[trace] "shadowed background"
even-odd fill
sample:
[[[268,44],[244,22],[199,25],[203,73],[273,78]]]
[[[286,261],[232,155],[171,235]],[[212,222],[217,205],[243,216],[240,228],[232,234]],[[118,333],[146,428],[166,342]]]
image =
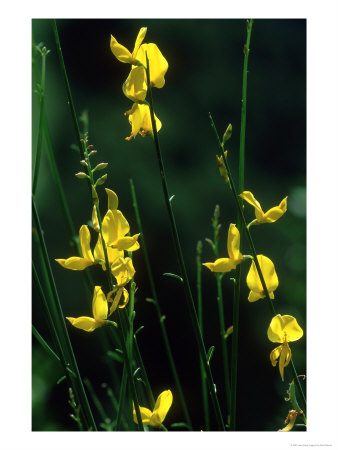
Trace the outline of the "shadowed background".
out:
[[[159,298],[175,360],[195,430],[204,428],[198,355],[182,287],[177,280],[162,276],[166,272],[178,272],[152,139],[139,136],[129,143],[123,139],[130,134],[130,125],[123,113],[131,107],[131,102],[123,95],[121,87],[131,67],[116,60],[109,48],[110,34],[132,51],[138,31],[143,26],[149,27],[145,42],[155,42],[169,63],[165,87],[153,90],[155,112],[163,124],[159,134],[170,194],[175,195],[173,206],[193,294],[196,299],[196,241],[203,240],[203,262],[214,261],[211,249],[204,239],[212,236],[211,219],[216,203],[221,207],[220,256],[227,256],[226,239],[229,224],[236,221],[236,212],[230,192],[219,175],[215,160],[218,149],[208,118],[209,110],[221,135],[230,121],[233,126],[233,135],[227,146],[230,167],[237,183],[243,54],[246,33],[244,20],[153,20],[106,20],[57,20],[66,67],[78,117],[87,109],[89,118],[89,141],[99,151],[92,161],[109,163],[107,186],[119,195],[119,207],[129,222],[132,234],[137,232],[129,185],[130,177],[134,180],[143,226]],[[249,60],[246,148],[245,188],[252,191],[265,211],[288,196],[288,211],[277,223],[251,228],[257,252],[268,256],[275,264],[280,284],[276,292],[275,308],[279,313],[294,315],[305,332],[303,339],[290,345],[299,375],[305,373],[306,315],[305,303],[306,237],[305,219],[306,143],[306,20],[254,20]],[[242,267],[243,274],[240,311],[237,424],[240,431],[271,431],[281,428],[290,406],[284,401],[288,382],[282,383],[277,369],[270,366],[269,353],[276,346],[267,339],[266,332],[271,319],[270,311],[264,299],[250,305],[245,278],[250,265],[247,261]],[[45,106],[53,146],[76,231],[91,218],[91,203],[86,182],[75,178],[74,174],[81,170],[79,153],[69,147],[76,139],[56,50],[51,20],[33,20],[33,44],[43,43],[51,52],[47,57]],[[66,316],[90,315],[92,294],[85,289],[81,272],[67,271],[52,260],[74,256],[47,160],[43,155],[37,191],[37,202],[61,302]],[[166,426],[184,419],[166,355],[154,307],[144,299],[151,296],[142,251],[134,252],[137,292],[135,328],[145,325],[139,336],[139,344],[155,397],[163,390],[170,388],[174,395],[174,402],[165,422]],[[33,339],[33,430],[71,430],[77,428],[71,420],[65,382],[56,385],[62,370]],[[116,364],[116,377],[107,369],[105,353],[100,346],[98,336],[103,329],[88,334],[69,326],[69,332],[82,376],[89,378],[111,419],[116,418],[105,387],[110,386],[118,397],[121,366]],[[203,300],[206,347],[216,346],[211,365],[222,408],[225,402],[216,299],[216,283],[212,273],[203,267]],[[33,293],[33,324],[49,342],[49,335],[38,297]],[[229,273],[223,279],[226,327],[232,324],[232,284]],[[33,93],[33,162],[35,157],[38,123],[38,100]],[[96,283],[107,292],[106,279],[98,267],[90,268]],[[102,213],[106,211],[106,197],[103,187],[99,188]],[[254,218],[253,208],[247,204],[245,212],[248,222]],[[292,380],[291,368],[286,368],[286,380]],[[249,253],[248,245],[243,238],[243,253]],[[93,407],[98,424],[100,418]]]

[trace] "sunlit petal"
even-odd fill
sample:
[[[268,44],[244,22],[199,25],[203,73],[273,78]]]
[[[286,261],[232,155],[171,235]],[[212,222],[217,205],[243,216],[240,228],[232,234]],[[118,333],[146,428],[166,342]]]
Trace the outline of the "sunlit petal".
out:
[[[104,320],[107,319],[108,311],[108,306],[107,302],[106,297],[102,290],[100,286],[95,286],[94,291],[92,306],[93,314],[95,320],[99,322]]]
[[[91,251],[90,246],[90,242],[91,238],[89,230],[87,226],[86,225],[82,225],[80,229],[79,235],[81,248],[83,256],[85,259],[94,263],[94,258]]]
[[[101,326],[101,324],[97,323],[94,318],[83,316],[77,318],[67,317],[66,317],[74,327],[81,329],[85,331],[90,332],[94,331],[97,327]]]

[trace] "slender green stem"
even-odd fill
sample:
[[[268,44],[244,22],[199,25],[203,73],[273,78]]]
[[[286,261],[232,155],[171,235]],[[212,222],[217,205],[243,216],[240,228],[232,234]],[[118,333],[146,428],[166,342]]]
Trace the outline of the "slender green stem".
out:
[[[235,432],[236,426],[237,389],[238,346],[239,330],[239,311],[240,297],[241,275],[241,268],[239,265],[236,269],[233,309],[233,325],[234,329],[232,341],[231,388],[231,399],[230,422],[230,430]],[[253,18],[247,22],[247,37],[244,49],[243,77],[242,84],[242,104],[241,115],[240,138],[239,167],[239,179],[238,188],[241,193],[244,189],[245,150],[246,119],[247,97],[247,85],[248,63],[250,48],[251,30],[252,32]],[[242,235],[243,229],[243,223],[240,221],[239,212],[237,214],[237,222],[240,235]],[[241,211],[243,208],[242,199],[239,199]],[[224,147],[223,149],[223,156],[224,154]]]
[[[155,400],[152,391],[147,374],[140,352],[136,337],[134,335],[134,345],[135,355],[138,365],[139,366],[141,370],[142,380],[144,381],[147,398],[151,410],[153,410],[155,404]]]
[[[120,392],[119,402],[119,406],[117,416],[117,420],[115,429],[118,431],[121,430],[121,423],[123,419],[123,413],[125,401],[127,384],[128,376],[126,365],[124,365],[123,369],[121,385]]]
[[[64,338],[72,367],[76,375],[76,381],[79,395],[86,420],[88,424],[93,430],[97,430],[96,426],[88,400],[84,389],[78,367],[72,347],[64,319],[63,313],[52,271],[47,250],[39,217],[34,198],[32,199],[33,211],[33,216],[43,253],[45,263],[47,268],[48,276],[50,281],[54,299],[56,312],[60,327],[58,331]]]
[[[177,256],[180,270],[183,281],[184,290],[190,317],[192,322],[194,332],[200,354],[202,358],[207,377],[209,389],[218,425],[219,428],[224,431],[225,428],[220,408],[216,393],[212,375],[210,367],[208,363],[204,343],[201,334],[200,329],[188,278],[181,247],[175,220],[171,205],[166,179],[162,157],[155,120],[152,95],[152,91],[149,72],[149,61],[146,55],[147,63],[147,67],[146,71],[149,97],[149,104],[154,140],[156,153],[158,161],[162,185],[165,202],[167,209]]]
[[[76,113],[72,96],[69,82],[65,65],[62,51],[59,36],[55,18],[52,22],[53,29],[59,58],[63,76],[68,98],[68,104],[69,104],[73,121],[76,135],[81,156],[82,159],[85,159],[84,150],[84,145],[82,141]]]
[[[134,210],[137,224],[140,235],[140,239],[148,277],[150,285],[153,300],[157,315],[169,362],[178,392],[185,418],[190,429],[192,429],[192,425],[183,393],[183,391],[179,377],[177,372],[175,363],[170,345],[168,336],[164,322],[162,319],[162,315],[159,304],[157,293],[153,276],[149,257],[145,239],[135,190],[134,184],[132,179],[130,179],[130,184]]]
[[[60,358],[58,356],[52,349],[45,340],[40,334],[34,326],[32,324],[32,333],[37,340],[44,349],[54,358],[58,361],[60,362]]]
[[[227,418],[230,413],[230,398],[231,394],[230,387],[230,375],[229,366],[228,351],[226,335],[225,330],[225,323],[223,301],[222,287],[222,283],[223,273],[215,273],[216,282],[217,288],[217,299],[219,322],[219,326],[221,342],[225,384],[226,399],[227,411]],[[213,248],[215,259],[218,259],[219,255],[219,233],[220,227],[219,222],[220,210],[219,205],[216,205],[213,219],[212,220],[212,225],[214,232]]]
[[[243,210],[240,204],[238,195],[236,190],[234,184],[230,169],[227,161],[225,157],[224,157],[226,168],[228,172],[230,185],[231,189],[240,217],[241,221],[243,225],[243,229],[249,244],[252,254],[257,270],[258,275],[263,288],[264,293],[269,305],[272,314],[274,317],[277,313],[271,299],[263,276],[260,265],[257,258],[257,255],[251,235],[250,230],[247,225],[244,215]],[[304,406],[306,407],[306,400],[301,386],[298,377],[296,383],[303,401]],[[221,151],[224,155],[222,146],[214,123],[210,114],[211,125],[215,132]],[[297,373],[295,369],[294,375],[297,376]],[[235,326],[234,328],[234,334],[235,332]]]
[[[37,186],[40,165],[42,145],[43,127],[42,125],[44,112],[45,83],[46,61],[47,51],[44,46],[43,49],[39,50],[41,54],[42,60],[41,85],[40,83],[39,90],[40,103],[39,114],[39,122],[38,135],[36,156],[34,168],[33,183],[32,190],[33,194],[35,194]]]
[[[100,415],[101,419],[105,422],[108,417],[104,409],[102,404],[93,388],[93,387],[89,379],[87,377],[84,381],[85,384],[95,406],[97,410]]]
[[[222,355],[224,372],[225,380],[226,400],[227,408],[227,414],[231,413],[230,412],[230,397],[231,395],[230,382],[229,359],[228,354],[226,334],[225,330],[224,313],[223,303],[222,284],[222,274],[216,273],[217,291],[217,298],[219,321],[219,326],[221,342],[222,350]]]
[[[202,243],[200,240],[197,244],[196,253],[196,277],[197,297],[197,301],[198,319],[202,337],[203,340],[203,313],[202,290],[202,265],[201,261],[202,249]],[[205,423],[205,427],[206,431],[210,431],[210,422],[209,405],[207,391],[207,384],[206,375],[201,357],[200,358],[200,363],[201,381],[202,393],[203,407]]]
[[[237,381],[238,359],[238,348],[239,326],[239,315],[240,293],[241,265],[237,265],[236,269],[235,282],[234,286],[233,305],[233,325],[232,348],[231,373],[231,390],[230,413],[230,430],[235,432],[236,426],[236,412],[237,390]]]
[[[59,58],[67,93],[68,101],[70,108],[80,152],[82,159],[87,161],[88,183],[89,187],[96,209],[99,224],[103,250],[105,258],[106,270],[110,290],[112,290],[114,285],[112,278],[106,245],[102,233],[102,221],[98,204],[98,198],[93,198],[93,193],[96,193],[94,187],[93,174],[88,156],[85,140],[81,138],[81,136],[72,96],[69,82],[63,57],[59,36],[55,19],[53,19],[52,24]],[[126,364],[131,388],[138,420],[138,426],[141,431],[143,431],[143,425],[141,419],[135,386],[132,374],[131,363],[128,358],[128,354],[126,346],[125,335],[121,325],[118,329],[119,334]],[[117,315],[119,318],[119,312],[117,309]]]

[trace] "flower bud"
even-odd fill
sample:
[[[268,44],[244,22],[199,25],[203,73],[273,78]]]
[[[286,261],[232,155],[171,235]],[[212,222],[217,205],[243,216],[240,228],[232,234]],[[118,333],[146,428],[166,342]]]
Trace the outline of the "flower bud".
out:
[[[80,179],[90,178],[88,176],[88,175],[83,172],[79,172],[75,174],[76,177]]]
[[[107,174],[104,175],[96,181],[95,186],[101,185],[104,184],[107,179]]]
[[[92,198],[94,205],[98,204],[99,203],[99,199],[96,191],[95,186],[92,186]]]
[[[222,144],[224,147],[225,142],[226,142],[231,138],[232,132],[232,126],[233,125],[229,124],[223,136]]]
[[[108,163],[99,163],[93,170],[93,172],[97,170],[101,170],[105,169],[108,165]]]
[[[220,174],[224,181],[225,181],[228,183],[229,183],[229,179],[228,172],[225,165],[223,154],[220,158],[217,154],[216,156],[216,160],[219,170]],[[224,152],[225,156],[226,158],[227,156],[227,151]]]

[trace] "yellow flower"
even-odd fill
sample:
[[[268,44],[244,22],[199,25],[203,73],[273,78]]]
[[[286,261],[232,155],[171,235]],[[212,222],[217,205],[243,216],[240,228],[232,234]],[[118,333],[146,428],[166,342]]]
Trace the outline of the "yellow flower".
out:
[[[136,39],[134,49],[132,53],[125,47],[118,43],[116,39],[111,35],[110,46],[112,52],[117,59],[122,62],[137,65],[139,61],[136,59],[138,51],[145,37],[147,31],[147,27],[142,27],[140,30]]]
[[[67,269],[74,270],[83,270],[88,267],[92,265],[96,264],[96,262],[91,251],[90,246],[90,241],[91,239],[89,230],[86,225],[82,225],[79,232],[80,244],[82,252],[83,257],[71,257],[67,259],[56,259],[57,262],[63,267]]]
[[[274,295],[273,291],[277,289],[279,283],[278,279],[273,262],[270,259],[263,255],[257,255],[258,262],[261,269],[262,273],[269,295],[270,299],[274,299]],[[257,301],[259,299],[265,297],[265,293],[257,271],[256,265],[253,260],[246,280],[250,291],[248,299],[251,302]]]
[[[127,98],[135,102],[142,102],[145,100],[147,93],[147,83],[145,69],[141,66],[137,66],[131,70],[128,77],[124,83],[122,87],[123,92]]]
[[[134,269],[132,261],[130,257],[125,258],[121,257],[119,257],[119,258],[115,260],[111,267],[111,270],[115,278],[116,278],[117,284],[116,288],[121,288],[131,280],[135,274],[135,269]]]
[[[103,238],[108,248],[109,247],[115,248],[119,251],[127,250],[130,251],[134,251],[140,248],[138,241],[139,233],[132,236],[125,236],[130,230],[129,224],[123,215],[122,212],[116,209],[112,210],[109,209],[104,218],[102,222],[102,232]]]
[[[137,54],[137,58],[146,68],[146,53],[149,61],[149,69],[150,81],[153,87],[162,88],[165,83],[164,77],[168,69],[168,63],[158,48],[156,44],[152,43],[147,44],[142,44]]]
[[[203,263],[207,268],[213,272],[228,272],[236,268],[237,265],[241,263],[244,259],[239,249],[240,247],[240,235],[238,230],[235,224],[230,224],[228,232],[227,248],[228,252],[229,258],[221,258],[217,259],[214,263]]]
[[[143,137],[147,136],[151,132],[153,131],[152,126],[150,112],[148,105],[142,104],[138,104],[134,103],[132,109],[126,112],[125,115],[128,115],[129,121],[132,127],[131,135],[125,139],[129,141],[139,133]],[[162,125],[159,119],[155,116],[156,128],[158,132]]]
[[[270,209],[265,213],[263,211],[259,202],[258,202],[250,191],[245,191],[239,196],[253,206],[255,208],[255,212],[256,220],[253,222],[257,224],[268,223],[272,223],[279,219],[287,210],[287,196],[280,202],[279,206],[274,207]]]
[[[77,318],[67,317],[71,324],[77,328],[81,329],[88,332],[91,332],[105,324],[108,314],[108,305],[106,297],[102,290],[100,286],[95,286],[92,304],[93,317],[82,316]]]
[[[272,320],[268,329],[267,335],[269,340],[273,343],[282,343],[270,353],[270,359],[273,366],[275,367],[279,357],[279,369],[282,380],[284,381],[284,369],[290,362],[292,354],[288,343],[298,340],[303,336],[303,331],[293,316],[287,315],[282,316],[278,313]]]
[[[173,398],[171,390],[166,390],[161,393],[158,397],[155,404],[153,411],[149,410],[150,409],[144,407],[140,407],[140,411],[142,422],[143,424],[150,425],[154,427],[159,427],[163,422],[172,404]],[[133,418],[135,423],[138,423],[135,407],[133,404]]]

